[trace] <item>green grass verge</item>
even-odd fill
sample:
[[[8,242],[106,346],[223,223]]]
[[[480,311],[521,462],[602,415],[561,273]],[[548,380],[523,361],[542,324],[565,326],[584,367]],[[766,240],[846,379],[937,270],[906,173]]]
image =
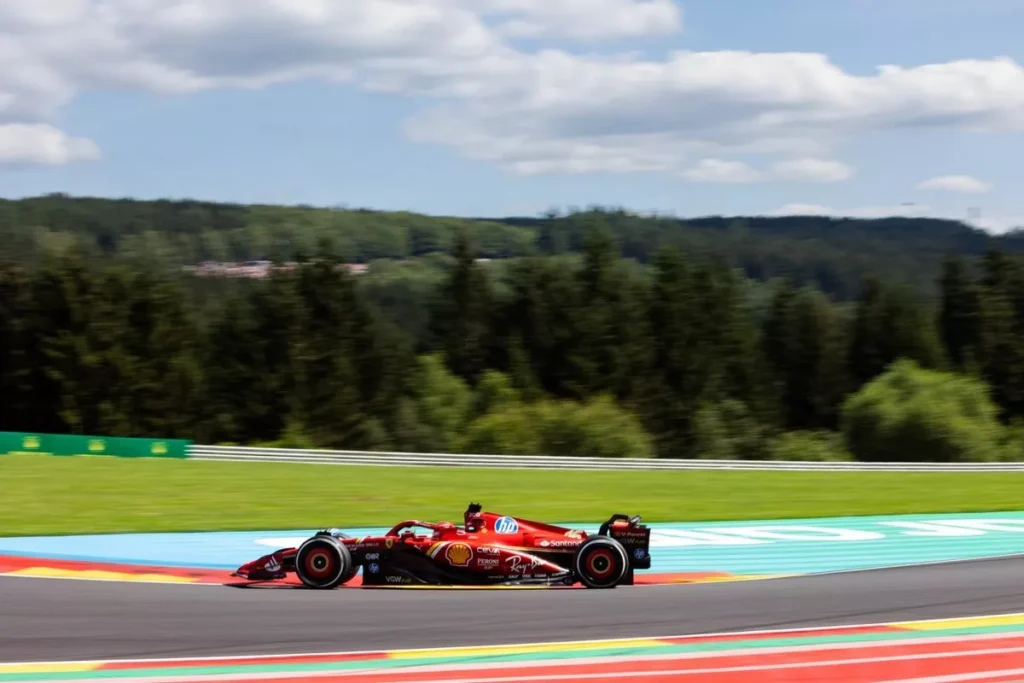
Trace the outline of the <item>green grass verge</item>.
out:
[[[646,521],[710,521],[917,513],[990,512],[1021,509],[1024,504],[1024,473],[962,473],[694,472],[555,472],[511,470],[365,467],[44,456],[0,456],[0,536],[110,532],[275,529],[389,525],[403,518],[459,521],[467,503],[475,501],[492,510],[553,521],[598,522],[617,512],[642,515]]]

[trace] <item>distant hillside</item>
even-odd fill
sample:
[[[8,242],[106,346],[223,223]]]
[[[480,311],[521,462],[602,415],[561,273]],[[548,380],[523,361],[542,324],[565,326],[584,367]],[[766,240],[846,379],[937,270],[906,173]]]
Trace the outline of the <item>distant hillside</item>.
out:
[[[683,219],[641,217],[617,211],[579,213],[556,218],[512,218],[499,221],[503,224],[533,230],[543,252],[578,251],[588,225],[597,222],[607,225],[622,245],[623,256],[645,261],[659,246],[667,244],[728,259],[753,279],[764,281],[787,276],[799,283],[813,285],[840,299],[849,299],[857,293],[862,276],[869,274],[909,285],[921,293],[933,294],[944,256],[955,253],[973,260],[995,245],[1008,252],[1024,252],[1024,232],[997,237],[959,221],[918,218],[851,219],[816,216],[760,217],[710,217]]]
[[[933,294],[942,259],[949,253],[975,258],[992,245],[1010,252],[1024,252],[1024,233],[995,237],[958,221],[912,218],[866,220],[819,217],[713,217],[686,219],[645,217],[614,210],[589,210],[568,215],[535,218],[467,219],[354,209],[225,204],[190,201],[162,201],[115,200],[54,195],[0,203],[0,258],[30,260],[43,253],[75,245],[98,258],[116,256],[145,259],[173,269],[206,261],[290,260],[314,250],[321,239],[328,238],[348,261],[364,263],[379,259],[403,259],[448,251],[458,231],[469,230],[480,257],[498,259],[537,254],[560,254],[578,251],[589,228],[606,228],[618,238],[623,256],[647,264],[661,246],[671,245],[724,258],[758,281],[787,276],[802,284],[812,284],[840,299],[850,299],[866,273],[909,285],[921,293]]]

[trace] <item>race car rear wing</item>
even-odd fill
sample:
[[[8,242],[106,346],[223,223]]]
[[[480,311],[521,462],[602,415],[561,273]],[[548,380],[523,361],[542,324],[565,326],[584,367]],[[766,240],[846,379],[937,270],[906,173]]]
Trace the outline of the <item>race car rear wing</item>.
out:
[[[650,528],[640,523],[641,517],[637,515],[631,517],[623,514],[614,514],[600,528],[598,534],[611,537],[621,543],[628,553],[632,568],[639,569],[649,569],[651,565],[649,549],[650,541]]]

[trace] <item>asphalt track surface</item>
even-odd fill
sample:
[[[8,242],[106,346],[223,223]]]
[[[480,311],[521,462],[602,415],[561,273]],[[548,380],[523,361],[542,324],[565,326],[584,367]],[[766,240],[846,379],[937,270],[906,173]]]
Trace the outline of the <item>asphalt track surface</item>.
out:
[[[329,592],[294,589],[246,589],[229,587],[141,584],[0,577],[0,662],[322,652],[678,635],[726,631],[838,625],[1024,612],[1024,557],[823,575],[714,584],[626,587],[613,590],[401,590],[345,589]]]

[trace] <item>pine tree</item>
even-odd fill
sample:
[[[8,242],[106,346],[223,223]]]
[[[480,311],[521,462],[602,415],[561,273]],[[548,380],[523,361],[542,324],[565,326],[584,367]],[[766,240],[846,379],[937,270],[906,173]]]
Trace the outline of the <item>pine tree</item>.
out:
[[[588,236],[584,249],[582,265],[577,272],[576,299],[570,310],[574,341],[569,359],[572,376],[571,384],[574,395],[580,399],[610,392],[620,399],[633,394],[635,375],[646,365],[645,358],[649,344],[644,312],[643,291],[624,270],[614,243],[610,237],[598,224]]]
[[[1024,276],[1018,263],[999,251],[991,250],[984,256],[979,287],[978,361],[983,376],[991,386],[993,396],[1007,418],[1024,415],[1024,344],[1021,340],[1024,329],[1024,313],[1019,300],[1024,293]]]
[[[39,367],[33,363],[33,350],[36,346],[33,339],[31,323],[33,312],[30,275],[22,269],[15,266],[7,267],[0,265],[0,399],[4,408],[0,411],[0,431],[18,431],[17,427],[32,429],[29,425],[38,424],[43,414],[37,383],[39,379]]]
[[[977,292],[966,272],[963,259],[952,255],[944,262],[942,276],[940,281],[941,295],[939,322],[942,340],[950,361],[954,369],[963,370],[971,364],[971,360],[975,357],[979,331],[978,309],[979,305]]]
[[[431,328],[437,349],[443,352],[448,366],[457,375],[473,383],[488,366],[492,350],[491,318],[493,299],[487,275],[475,258],[468,236],[460,232],[453,247],[455,263],[447,280],[439,293],[431,316]]]
[[[693,421],[699,398],[704,389],[704,376],[709,364],[706,348],[702,341],[698,322],[701,316],[700,305],[693,291],[693,276],[687,263],[678,250],[664,249],[656,255],[649,313],[652,342],[651,372],[646,375],[639,409],[654,439],[656,452],[662,457],[687,457],[690,453]]]
[[[301,428],[315,443],[327,447],[344,448],[357,439],[363,427],[364,416],[362,412],[356,343],[352,333],[352,319],[360,315],[360,311],[352,304],[354,284],[328,246],[323,244],[315,261],[300,266],[296,279],[298,307],[291,346],[291,368],[295,378],[295,391],[290,412],[293,425]]]
[[[781,401],[783,426],[788,429],[801,430],[836,427],[839,405],[846,391],[844,344],[845,340],[843,325],[829,301],[816,290],[805,289],[797,291],[788,283],[779,288],[765,323],[764,342],[766,360],[771,368],[775,390]]]
[[[884,287],[876,278],[867,278],[863,284],[854,315],[850,342],[849,365],[851,377],[857,387],[875,378],[887,369],[890,364],[901,358],[913,360],[926,369],[944,366],[944,356],[935,320],[905,287],[897,286]]]
[[[123,413],[125,373],[130,371],[119,345],[124,336],[124,317],[119,310],[124,301],[116,294],[113,274],[90,262],[80,253],[73,251],[47,260],[36,280],[34,293],[38,306],[36,324],[45,373],[55,395],[51,408],[57,419],[57,431],[81,434],[114,434],[135,435],[129,417]]]
[[[756,330],[733,272],[727,268],[710,264],[691,265],[676,249],[664,249],[656,256],[649,310],[651,360],[637,405],[655,440],[658,453],[663,457],[690,457],[696,454],[695,418],[705,407],[712,411],[735,402],[738,411],[759,424],[767,421],[771,411],[759,357]]]
[[[760,345],[768,374],[768,379],[773,393],[778,399],[781,423],[787,426],[800,421],[801,406],[795,405],[800,399],[794,395],[795,387],[795,375],[801,362],[800,354],[806,350],[802,347],[796,322],[797,314],[797,292],[791,281],[785,280],[778,286],[772,299],[763,325]]]
[[[864,384],[883,372],[888,364],[894,359],[888,357],[886,346],[886,334],[884,318],[884,293],[881,283],[875,278],[867,278],[863,283],[854,314],[850,341],[849,364],[850,374],[857,385]]]
[[[501,347],[499,368],[514,375],[521,388],[526,389],[536,383],[539,390],[562,397],[570,396],[573,375],[569,357],[577,341],[572,321],[572,302],[579,300],[578,284],[561,259],[545,258],[527,258],[511,267],[508,280],[511,291],[497,309],[495,332]]]

